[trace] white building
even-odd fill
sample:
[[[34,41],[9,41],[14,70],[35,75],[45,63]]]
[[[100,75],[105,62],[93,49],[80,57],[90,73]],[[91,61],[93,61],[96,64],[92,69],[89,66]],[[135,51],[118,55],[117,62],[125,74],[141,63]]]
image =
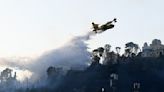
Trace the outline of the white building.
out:
[[[149,46],[147,43],[144,43],[144,46],[142,48],[143,52],[142,53],[142,57],[159,57],[161,53],[163,56],[164,54],[164,46],[161,42],[160,40],[156,39],[155,38]]]

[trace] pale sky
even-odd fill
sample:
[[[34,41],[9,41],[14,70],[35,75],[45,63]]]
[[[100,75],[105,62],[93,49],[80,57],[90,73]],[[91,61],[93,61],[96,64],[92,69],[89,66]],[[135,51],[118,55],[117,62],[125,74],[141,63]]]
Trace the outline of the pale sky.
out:
[[[100,46],[104,46],[107,43],[112,45],[113,47],[118,46],[124,47],[124,44],[127,42],[132,41],[142,46],[145,41],[149,43],[155,38],[160,39],[164,43],[164,11],[164,0],[0,0],[0,57],[25,56],[36,56],[46,51],[59,47],[66,42],[73,36],[81,35],[88,31],[91,31],[91,22],[93,21],[96,23],[105,23],[111,20],[116,17],[118,21],[114,29],[105,32],[94,37],[88,42],[91,49],[96,48]]]

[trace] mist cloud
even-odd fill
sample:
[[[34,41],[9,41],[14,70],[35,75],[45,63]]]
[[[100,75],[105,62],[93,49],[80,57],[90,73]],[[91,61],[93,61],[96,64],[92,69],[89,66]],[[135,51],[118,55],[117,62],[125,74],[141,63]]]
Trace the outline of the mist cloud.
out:
[[[78,69],[82,69],[86,67],[90,61],[90,52],[87,51],[88,47],[88,46],[85,42],[89,40],[91,36],[95,35],[95,33],[93,32],[89,32],[84,35],[80,36],[76,36],[74,37],[63,46],[61,47],[60,48],[45,52],[45,53],[36,59],[34,60],[32,60],[28,58],[9,59],[1,59],[1,63],[0,61],[1,66],[11,67],[26,71],[27,70],[31,72],[32,74],[32,81],[34,81],[44,77],[45,79],[46,75],[46,71],[48,67],[53,66],[57,67],[61,67],[65,69],[75,68]]]

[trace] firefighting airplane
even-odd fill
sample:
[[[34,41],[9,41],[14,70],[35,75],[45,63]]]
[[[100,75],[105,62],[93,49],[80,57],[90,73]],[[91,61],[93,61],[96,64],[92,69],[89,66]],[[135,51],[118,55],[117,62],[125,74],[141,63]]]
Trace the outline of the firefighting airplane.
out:
[[[117,21],[117,19],[115,18],[111,21],[107,22],[107,23],[100,26],[98,25],[100,24],[94,24],[96,23],[92,22],[93,30],[96,34],[98,31],[106,31],[106,30],[114,28],[114,26],[113,22],[116,23]]]

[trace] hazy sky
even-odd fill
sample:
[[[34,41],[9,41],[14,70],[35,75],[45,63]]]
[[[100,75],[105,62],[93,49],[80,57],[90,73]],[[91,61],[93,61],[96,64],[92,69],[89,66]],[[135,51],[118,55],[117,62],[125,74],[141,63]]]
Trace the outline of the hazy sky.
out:
[[[81,35],[88,31],[91,31],[91,22],[93,21],[101,24],[113,19],[115,16],[118,20],[115,28],[110,31],[107,31],[94,37],[89,43],[89,47],[93,49],[99,46],[103,46],[107,43],[111,44],[113,47],[118,46],[124,47],[124,44],[129,41],[133,41],[141,45],[146,41],[150,43],[153,38],[161,39],[164,44],[164,12],[164,0],[0,0],[0,57],[23,56],[35,56],[40,54],[48,50],[54,49],[60,46],[73,36]]]

